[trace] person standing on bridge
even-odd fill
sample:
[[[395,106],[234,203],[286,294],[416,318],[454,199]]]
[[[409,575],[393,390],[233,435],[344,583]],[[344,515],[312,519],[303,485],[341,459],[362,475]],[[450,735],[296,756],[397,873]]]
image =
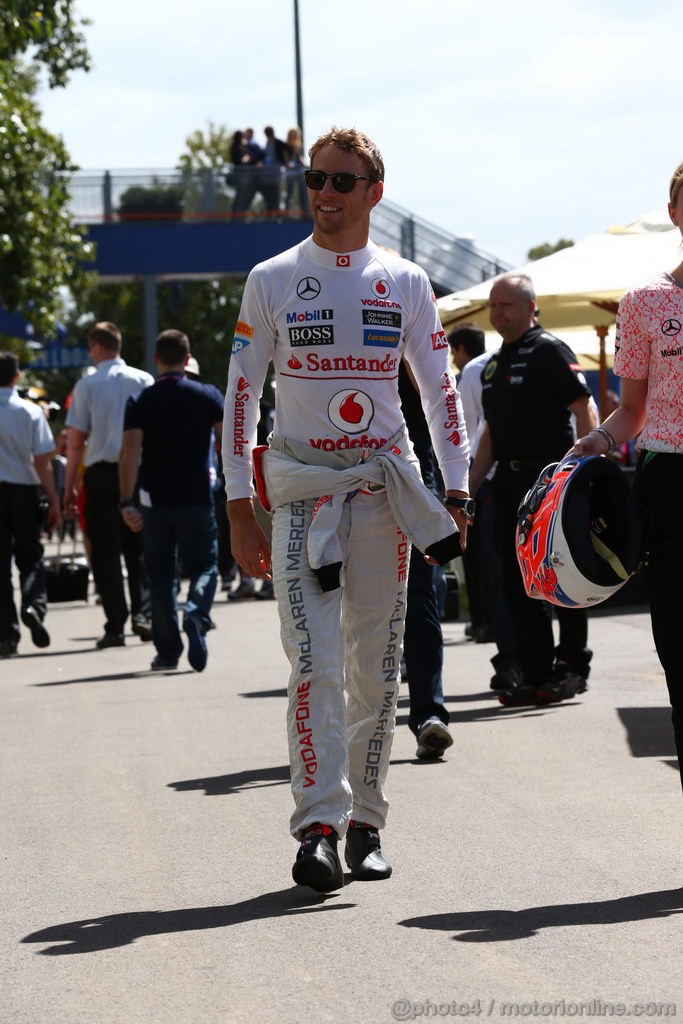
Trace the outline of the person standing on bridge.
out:
[[[332,129],[312,145],[306,179],[313,223],[311,238],[254,268],[248,278],[232,350],[224,419],[223,452],[233,555],[248,574],[275,582],[284,648],[291,663],[288,712],[289,751],[295,809],[289,826],[300,847],[292,871],[295,882],[326,892],[344,885],[337,841],[346,836],[345,859],[355,879],[385,879],[393,870],[381,851],[379,832],[385,825],[388,806],[384,791],[395,722],[410,540],[431,560],[444,565],[458,553],[472,510],[468,494],[468,446],[460,401],[448,362],[448,348],[428,278],[419,267],[369,242],[370,214],[383,196],[384,164],[376,144],[356,129]],[[398,391],[398,363],[406,357],[417,381],[446,488],[448,509],[423,485],[402,416]],[[261,391],[271,359],[275,368],[278,401],[268,446],[254,449]],[[273,512],[272,549],[255,515],[251,481],[255,469],[261,502]]]

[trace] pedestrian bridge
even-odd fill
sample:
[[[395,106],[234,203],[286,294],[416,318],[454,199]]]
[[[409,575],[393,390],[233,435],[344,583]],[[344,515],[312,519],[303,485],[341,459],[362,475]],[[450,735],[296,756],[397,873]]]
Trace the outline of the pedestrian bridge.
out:
[[[288,180],[283,174],[282,209],[274,215],[255,208],[243,214],[232,213],[234,190],[226,181],[227,169],[79,171],[66,178],[75,222],[86,227],[89,238],[98,244],[94,268],[102,280],[112,282],[144,278],[148,281],[202,279],[230,276],[246,276],[255,264],[298,243],[310,233],[311,223],[304,211],[285,208]],[[479,249],[471,238],[452,235],[385,200],[373,211],[371,235],[376,244],[392,248],[425,268],[438,295],[472,286],[509,268],[495,257]]]

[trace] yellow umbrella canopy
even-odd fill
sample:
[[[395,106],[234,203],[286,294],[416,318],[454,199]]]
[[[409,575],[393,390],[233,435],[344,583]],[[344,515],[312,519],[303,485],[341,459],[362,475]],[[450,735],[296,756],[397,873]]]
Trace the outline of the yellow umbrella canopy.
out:
[[[547,330],[557,332],[568,329],[595,329],[600,340],[601,400],[606,389],[606,358],[604,342],[608,326],[615,322],[619,299],[627,289],[643,283],[663,270],[673,269],[681,261],[677,249],[682,238],[665,213],[656,212],[639,218],[635,221],[589,237],[575,245],[524,265],[509,273],[525,273],[532,279],[536,291],[539,320]],[[450,331],[459,323],[472,321],[489,330],[488,299],[492,283],[498,278],[492,278],[474,287],[445,296],[437,301],[444,330]]]

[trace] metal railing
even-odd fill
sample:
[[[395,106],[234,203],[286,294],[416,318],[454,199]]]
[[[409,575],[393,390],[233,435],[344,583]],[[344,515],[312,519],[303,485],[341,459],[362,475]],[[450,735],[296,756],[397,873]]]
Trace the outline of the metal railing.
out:
[[[86,224],[137,221],[219,220],[249,222],[307,218],[301,170],[283,172],[281,180],[279,209],[269,212],[259,194],[246,212],[234,212],[236,190],[231,167],[199,170],[169,169],[80,171],[68,176],[72,215],[77,223]],[[444,294],[469,287],[511,268],[507,264],[476,246],[472,238],[455,236],[384,199],[372,214],[372,238],[377,244],[392,248],[424,268],[438,294]]]

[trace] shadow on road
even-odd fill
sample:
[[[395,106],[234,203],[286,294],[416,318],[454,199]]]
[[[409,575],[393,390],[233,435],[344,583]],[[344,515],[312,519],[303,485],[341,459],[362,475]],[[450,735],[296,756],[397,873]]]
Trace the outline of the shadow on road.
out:
[[[51,926],[33,933],[22,939],[22,943],[66,943],[66,945],[52,945],[38,952],[50,956],[90,953],[128,945],[146,936],[229,927],[251,921],[329,910],[349,909],[356,905],[351,903],[324,903],[327,899],[336,897],[321,894],[296,886],[269,893],[231,905],[156,912],[152,911],[108,915]]]
[[[619,717],[627,733],[627,739],[632,756],[636,758],[647,757],[675,757],[676,751],[670,707],[652,707],[636,708],[617,708]]]
[[[568,702],[540,705],[528,705],[517,707],[504,707],[497,702],[485,707],[459,711],[450,711],[450,723],[451,727],[456,723],[468,723],[483,721],[489,722],[532,717],[553,713],[561,709],[580,706],[572,702]],[[408,715],[396,715],[396,726],[408,725]]]
[[[445,931],[458,931],[464,934],[452,936],[456,942],[502,942],[530,938],[542,929],[590,925],[601,926],[670,916],[683,911],[683,888],[640,894],[607,901],[535,907],[519,911],[497,910],[447,913],[408,919],[398,923],[404,926]]]
[[[127,679],[132,680],[149,677],[152,673],[148,670],[136,670],[116,674],[110,673],[99,676],[95,676],[91,675],[86,677],[64,679],[47,682],[31,684],[37,688],[46,687],[51,687],[114,681]],[[158,678],[161,676],[165,677],[169,675],[176,677],[184,675],[192,675],[195,673],[190,669],[185,670],[164,672],[164,673],[155,672],[153,677]]]
[[[290,779],[290,769],[288,765],[274,767],[248,770],[220,776],[181,781],[168,784],[168,787],[180,792],[204,790],[205,795],[227,795],[255,788],[260,788],[289,783]]]
[[[259,698],[282,697],[287,697],[287,689],[285,688],[271,690],[250,692],[244,692],[238,695],[244,698]]]

